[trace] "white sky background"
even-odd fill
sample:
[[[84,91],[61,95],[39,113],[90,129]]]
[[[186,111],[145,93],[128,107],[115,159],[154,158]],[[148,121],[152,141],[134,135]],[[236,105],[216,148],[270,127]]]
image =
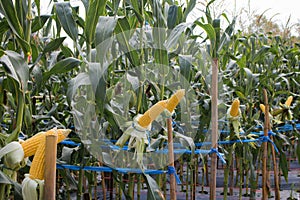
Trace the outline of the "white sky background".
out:
[[[259,15],[264,13],[265,17],[280,26],[278,27],[284,27],[288,21],[289,17],[290,17],[289,27],[295,24],[300,22],[300,0],[216,0],[212,6],[211,11],[218,15],[225,12],[229,19],[232,20],[234,16],[238,16],[240,18],[244,25],[249,25],[254,18],[253,14]],[[205,9],[205,6],[209,0],[197,0],[197,4],[195,9],[192,12],[189,18],[192,21],[203,15],[204,14],[198,14]],[[217,15],[212,17],[218,17]]]
[[[290,16],[291,18],[291,24],[298,23],[298,22],[300,18],[300,1],[298,0],[230,0],[232,1],[233,9],[235,4],[236,6],[236,13],[237,13],[243,8],[245,8],[248,12],[250,7],[250,12],[254,12],[258,14],[262,14],[266,10],[265,15],[269,20],[272,16],[274,18],[271,20],[279,24],[285,24],[288,20]]]
[[[267,19],[271,20],[279,25],[279,27],[284,27],[290,17],[289,27],[293,25],[293,24],[300,23],[300,0],[216,0],[213,6],[212,11],[218,15],[225,11],[230,21],[234,16],[238,16],[242,21],[244,25],[250,24],[253,19],[253,14],[262,14],[263,12]],[[200,17],[200,16],[204,16],[203,10],[205,9],[205,6],[209,0],[197,0],[196,6],[188,18],[188,21],[193,21]],[[49,0],[43,0],[43,3],[41,3],[42,9],[41,7],[42,13],[46,12],[50,13],[52,4],[49,9]],[[71,4],[75,4],[77,3],[82,4],[81,0],[70,0]],[[186,2],[186,0],[178,0],[182,2]],[[84,9],[79,9],[84,12]],[[64,0],[58,0],[59,2]],[[83,15],[84,17],[84,13],[80,13]]]

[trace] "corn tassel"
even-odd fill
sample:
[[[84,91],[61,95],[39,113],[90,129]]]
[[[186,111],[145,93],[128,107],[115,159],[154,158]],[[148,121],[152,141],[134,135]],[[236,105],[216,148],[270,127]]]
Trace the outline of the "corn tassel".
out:
[[[38,133],[32,137],[21,143],[22,147],[24,151],[24,156],[25,158],[30,156],[34,155],[37,150],[38,147],[40,143],[40,140],[44,137],[46,132],[40,132]],[[71,131],[70,129],[58,129],[56,130],[57,136],[57,143],[62,142],[60,141],[64,140]]]
[[[138,119],[138,123],[141,127],[145,128],[149,126],[152,122],[154,120],[163,112],[167,105],[167,101],[165,100],[163,100],[158,102],[148,110]]]
[[[174,93],[171,97],[167,102],[167,106],[166,107],[168,111],[172,113],[181,100],[184,96],[185,94],[185,90],[183,89],[178,90],[175,94]]]
[[[290,107],[291,104],[293,99],[293,96],[289,96],[286,101],[285,104],[287,107]]]
[[[239,111],[240,101],[237,99],[235,99],[232,104],[230,110],[230,115],[233,117],[237,117],[239,115]]]

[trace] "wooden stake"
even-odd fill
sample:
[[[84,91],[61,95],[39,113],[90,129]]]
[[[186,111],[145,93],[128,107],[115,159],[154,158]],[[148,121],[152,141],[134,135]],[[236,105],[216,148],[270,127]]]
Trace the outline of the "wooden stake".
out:
[[[280,193],[279,180],[279,176],[277,166],[276,155],[275,150],[273,145],[271,145],[271,150],[273,163],[274,167],[273,166],[274,171],[274,175],[275,191],[275,200],[280,200]],[[271,130],[270,119],[269,120],[269,115],[268,113],[268,117],[266,119],[268,123],[268,131]],[[270,136],[270,138],[273,142],[273,136]],[[269,110],[267,111],[269,112]]]
[[[218,59],[214,57],[212,65],[212,72],[211,93],[211,114],[212,134],[212,148],[216,149],[218,148],[217,144],[218,136]],[[212,153],[211,156],[211,166],[210,193],[210,198],[211,200],[215,200],[216,198],[216,182],[217,162],[217,157],[216,153]]]
[[[45,155],[45,173],[44,178],[45,176],[44,182],[45,180],[44,199],[47,200],[55,200],[55,196],[56,176],[56,166],[57,146],[57,135],[48,135],[47,137],[46,135]]]
[[[268,195],[267,178],[267,158],[268,142],[263,142],[263,154],[262,161],[263,167],[262,176],[263,174],[262,181],[262,187],[263,193],[262,200],[266,200],[268,199]],[[265,108],[265,114],[264,131],[264,136],[268,136],[268,132],[269,116],[269,106],[268,101],[267,92],[264,88],[263,93]]]
[[[169,165],[170,167],[174,167],[174,158],[173,141],[172,124],[172,119],[170,118],[167,119],[167,123],[168,141],[168,147]],[[170,199],[175,200],[176,200],[176,183],[175,176],[174,174],[170,174]]]

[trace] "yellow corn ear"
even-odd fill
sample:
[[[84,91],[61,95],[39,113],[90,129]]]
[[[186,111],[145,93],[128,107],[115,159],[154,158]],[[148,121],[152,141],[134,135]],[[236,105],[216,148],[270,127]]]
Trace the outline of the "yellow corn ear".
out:
[[[154,120],[163,112],[167,105],[167,101],[165,100],[163,100],[158,102],[149,109],[138,119],[138,123],[141,127],[145,128],[149,126],[152,122]]]
[[[53,129],[52,129],[43,134],[43,137],[40,138],[39,145],[34,156],[29,172],[30,178],[33,179],[37,179],[42,180],[44,179],[45,161],[45,154],[46,136],[49,135],[55,135],[57,130]]]
[[[22,149],[23,147],[24,155],[25,158],[30,156],[34,155],[36,151],[38,146],[39,146],[41,138],[44,137],[45,132],[40,132],[36,134],[30,138],[21,143]]]
[[[166,107],[168,111],[172,113],[181,100],[184,96],[185,94],[185,90],[183,89],[178,90],[175,94],[174,93],[171,97],[167,102],[167,107]]]
[[[230,111],[230,115],[233,117],[237,117],[239,115],[239,111],[240,101],[237,99],[235,99],[232,104],[231,107]]]
[[[265,113],[265,105],[264,104],[260,104],[260,108],[263,113]]]
[[[38,147],[40,143],[41,138],[44,137],[45,137],[46,132],[40,132],[38,133],[32,137],[21,143],[21,145],[23,149],[25,158],[30,156],[34,155],[37,150]],[[58,137],[57,143],[58,143],[65,139],[71,131],[70,129],[57,129],[56,132]]]
[[[286,101],[285,104],[285,105],[289,107],[291,105],[293,98],[293,96],[289,96]]]

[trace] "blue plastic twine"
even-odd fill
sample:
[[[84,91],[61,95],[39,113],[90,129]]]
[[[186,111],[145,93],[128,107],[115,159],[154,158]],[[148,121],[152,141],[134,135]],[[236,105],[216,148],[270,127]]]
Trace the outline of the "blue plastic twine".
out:
[[[176,181],[176,182],[179,186],[181,183],[180,179],[176,172],[175,168],[172,166],[168,166],[168,174],[171,174],[169,175],[174,174]]]
[[[275,144],[270,138],[269,136],[261,136],[260,139],[262,142],[270,142],[273,146],[276,152],[278,153],[279,152],[278,149]]]
[[[213,153],[217,153],[216,154],[223,163],[223,164],[227,164],[226,163],[225,159],[224,159],[222,154],[219,152],[218,151],[216,148],[211,148],[209,154]]]

